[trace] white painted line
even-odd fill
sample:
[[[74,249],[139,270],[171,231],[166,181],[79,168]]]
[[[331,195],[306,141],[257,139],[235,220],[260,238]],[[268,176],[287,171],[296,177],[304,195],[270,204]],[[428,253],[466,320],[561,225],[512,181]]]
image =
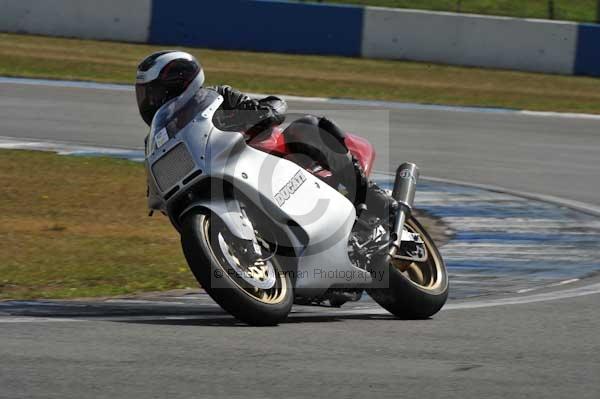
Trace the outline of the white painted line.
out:
[[[10,316],[6,317],[0,317],[0,323],[8,324],[17,323],[41,323],[62,322],[75,322],[86,321],[81,319],[69,318],[62,318],[40,317],[23,317]]]
[[[185,305],[187,302],[175,301],[159,301],[140,299],[141,300],[133,299],[109,299],[98,303],[103,303],[122,304],[126,305],[131,304],[157,305]],[[195,305],[193,302],[191,305]]]
[[[573,209],[578,211],[596,216],[600,216],[600,206],[595,205],[573,200],[547,195],[515,190],[493,185],[485,184],[473,183],[450,179],[425,176],[421,176],[420,178],[427,181],[450,184],[480,189],[498,193],[507,194],[528,199],[549,203]],[[395,175],[389,172],[376,171],[373,173],[390,177]]]
[[[524,296],[454,303],[450,302],[443,307],[442,311],[449,310],[459,310],[485,308],[501,306],[509,306],[551,301],[600,294],[600,282],[586,286],[564,290]],[[101,321],[126,322],[164,320],[201,320],[232,319],[231,315],[221,314],[207,315],[141,316],[90,317],[80,316],[75,318],[27,317],[0,317],[0,323],[43,323],[66,322],[80,322]],[[356,309],[325,311],[292,311],[289,317],[333,317],[363,315],[390,315],[387,311],[381,308],[375,307],[369,308],[361,307]]]
[[[150,316],[116,316],[112,317],[92,316],[75,316],[71,318],[36,317],[32,316],[24,317],[18,316],[0,317],[0,324],[31,323],[46,323],[79,322],[107,321],[111,322],[128,321],[143,321],[166,320],[201,320],[224,319],[230,319],[234,317],[232,316],[224,314],[217,314],[215,315],[196,315]]]
[[[177,315],[135,316],[93,317],[86,317],[84,321],[99,321],[122,322],[148,321],[175,320],[210,320],[233,319],[233,316],[227,314],[219,313],[220,314],[192,315]],[[216,304],[215,307],[220,309]]]
[[[450,303],[445,306],[443,310],[473,309],[500,306],[517,305],[566,299],[592,295],[600,294],[600,283],[596,283],[581,287],[531,295],[505,298],[476,301],[470,302]]]
[[[84,81],[70,81],[60,80],[38,79],[22,78],[0,77],[0,83],[11,84],[31,85],[36,86],[48,86],[53,87],[74,88],[117,91],[133,91],[133,86],[129,85],[101,83]]]
[[[516,291],[519,294],[535,291],[538,291],[547,288],[556,287],[569,284],[576,282],[581,280],[578,278],[574,278],[572,279],[566,280],[539,287],[535,287],[524,289],[523,289]]]
[[[591,285],[570,289],[530,295],[486,300],[477,300],[454,303],[449,301],[441,310],[459,310],[518,305],[581,297],[584,296],[600,294],[600,283],[591,284]],[[345,314],[349,315],[366,314],[389,314],[386,310],[379,308],[373,308],[371,309],[341,310],[338,312],[316,313],[314,314],[323,315],[340,316]]]
[[[0,149],[20,149],[27,150],[50,151],[56,152],[61,155],[104,155],[139,161],[143,161],[144,157],[144,153],[142,149],[128,149],[120,148],[98,147],[86,145],[81,145],[46,141],[18,139],[9,137],[0,136]]]
[[[531,288],[523,289],[516,291],[519,294],[527,293],[530,292],[542,289],[544,287],[535,287]]]
[[[533,295],[476,301],[470,301],[455,303],[451,302],[445,306],[443,310],[468,309],[523,304],[578,297],[600,293],[600,283],[590,285],[577,288]],[[515,191],[496,186],[469,183],[455,180],[425,177],[431,181],[459,185],[518,196],[561,205],[595,215],[600,216],[600,207],[592,205],[551,196]],[[42,148],[46,145],[54,150],[79,148],[97,152],[104,150],[113,152],[117,149],[101,149],[94,147],[71,146],[64,144],[24,141],[17,141],[13,139],[0,137],[0,145],[14,146],[20,143],[29,148],[33,147]],[[82,319],[35,317],[12,317],[0,317],[0,323],[52,322],[69,321],[82,321]],[[309,312],[304,314],[339,316],[347,314],[388,314],[385,310],[377,308],[344,310],[323,313],[315,312]],[[219,315],[201,315],[199,316],[164,316],[168,317],[176,317],[184,319],[212,319]],[[135,318],[124,316],[116,318],[96,318],[96,320],[134,320]],[[556,283],[553,286],[560,286],[577,281],[577,278]],[[156,320],[157,316],[147,316],[148,319]],[[528,289],[520,291],[522,293],[532,291]],[[390,176],[389,172],[380,174]],[[93,320],[93,318],[86,318],[86,320]],[[119,150],[126,153],[126,150]]]
[[[517,190],[513,190],[498,186],[485,184],[472,183],[449,179],[429,177],[426,176],[422,178],[429,181],[452,184],[476,188],[484,190],[507,194],[548,203],[555,204],[577,210],[581,212],[596,216],[600,216],[600,206],[593,205],[578,201],[548,195],[533,193]]]
[[[311,103],[318,103],[364,107],[369,107],[402,110],[418,110],[452,112],[479,113],[488,113],[531,116],[534,117],[551,117],[556,118],[600,120],[600,115],[594,114],[552,112],[521,110],[515,109],[484,107],[476,107],[409,103],[386,101],[315,97],[306,97],[281,94],[277,95],[287,101],[291,101]],[[129,85],[101,83],[81,81],[71,81],[40,79],[20,78],[0,77],[0,84],[13,84],[32,85],[99,90],[126,91],[133,91],[133,86]],[[261,93],[248,93],[252,96],[257,97],[263,97],[267,95]]]
[[[44,141],[26,141],[22,139],[0,136],[0,149],[31,149],[47,151],[55,151],[61,154],[83,154],[87,153],[96,154],[103,154],[115,156],[123,156],[135,160],[142,160],[143,154],[143,150],[139,149],[130,149],[87,146],[63,143]],[[563,206],[596,216],[600,216],[600,207],[595,205],[585,203],[578,201],[547,195],[514,190],[492,185],[473,183],[450,179],[422,176],[421,179],[430,181],[464,186],[469,187],[531,199]],[[375,171],[374,173],[383,176],[393,177],[393,174],[389,172]]]
[[[560,286],[573,283],[581,280],[578,278],[574,278],[572,279],[566,280],[555,283],[548,285],[548,287],[553,287]]]

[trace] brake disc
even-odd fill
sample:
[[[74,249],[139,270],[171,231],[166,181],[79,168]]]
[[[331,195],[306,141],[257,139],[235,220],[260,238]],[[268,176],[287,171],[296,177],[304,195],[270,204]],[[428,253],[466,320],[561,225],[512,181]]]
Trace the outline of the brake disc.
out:
[[[276,277],[275,270],[271,262],[262,260],[254,261],[251,265],[245,266],[225,240],[222,234],[219,233],[218,239],[220,248],[228,264],[236,273],[243,280],[255,288],[266,290],[272,288],[276,282]]]

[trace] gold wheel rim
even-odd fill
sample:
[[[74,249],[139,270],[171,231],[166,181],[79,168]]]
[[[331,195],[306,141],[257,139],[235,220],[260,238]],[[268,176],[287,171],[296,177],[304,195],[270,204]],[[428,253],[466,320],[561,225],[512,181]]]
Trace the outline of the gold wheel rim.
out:
[[[261,302],[268,304],[276,304],[281,302],[285,297],[289,288],[284,274],[279,269],[277,264],[273,265],[276,275],[276,281],[274,287],[267,289],[261,289],[256,287],[248,286],[246,287],[238,283],[238,281],[230,276],[229,270],[223,265],[224,255],[219,256],[214,249],[210,239],[211,235],[210,228],[211,225],[210,218],[206,217],[204,221],[203,229],[208,242],[207,242],[211,252],[211,256],[215,259],[222,271],[222,275],[227,278],[233,283],[242,291],[252,298]],[[254,272],[249,268],[250,272]]]
[[[438,252],[433,246],[434,245],[429,238],[424,235],[422,230],[417,227],[410,218],[406,223],[405,226],[410,232],[417,233],[421,236],[424,242],[428,257],[427,261],[423,262],[412,262],[408,264],[405,262],[392,260],[391,266],[395,268],[401,273],[413,284],[424,290],[437,290],[443,282],[443,265],[442,260]]]

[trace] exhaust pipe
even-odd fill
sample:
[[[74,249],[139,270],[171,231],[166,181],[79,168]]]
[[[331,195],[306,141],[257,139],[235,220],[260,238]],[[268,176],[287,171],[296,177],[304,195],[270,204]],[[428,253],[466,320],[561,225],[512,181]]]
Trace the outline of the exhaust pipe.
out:
[[[397,170],[392,197],[397,201],[398,205],[397,215],[395,221],[392,233],[392,247],[389,253],[393,256],[400,247],[401,243],[402,233],[406,219],[410,217],[412,211],[417,184],[419,176],[419,169],[414,163],[402,163]]]

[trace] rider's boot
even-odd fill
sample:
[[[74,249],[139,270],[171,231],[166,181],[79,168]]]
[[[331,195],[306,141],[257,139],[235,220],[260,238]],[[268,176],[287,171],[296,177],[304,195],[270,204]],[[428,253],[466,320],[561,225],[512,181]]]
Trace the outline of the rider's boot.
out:
[[[368,212],[376,216],[384,221],[388,221],[393,216],[398,205],[396,201],[384,190],[380,188],[377,184],[372,181],[369,181],[367,189],[366,202]]]
[[[369,180],[359,161],[352,155],[345,145],[344,141],[345,133],[332,121],[326,118],[319,119],[319,127],[328,132],[331,136],[336,138],[343,147],[342,152],[338,146],[338,153],[334,152],[330,157],[334,162],[329,161],[335,176],[340,176],[340,180],[346,182],[350,182],[354,180],[356,184],[350,184],[346,194],[356,205],[365,204],[367,208],[367,213],[375,216],[387,222],[394,213],[397,206],[397,202],[388,193],[382,189],[374,182]],[[353,167],[346,167],[350,162]]]
[[[373,215],[385,221],[387,221],[394,212],[397,206],[397,202],[384,190],[379,187],[376,183],[368,179],[363,169],[358,161],[353,158],[353,162],[356,178],[357,194],[356,203],[361,204],[362,203],[366,205],[366,210],[368,214]]]

